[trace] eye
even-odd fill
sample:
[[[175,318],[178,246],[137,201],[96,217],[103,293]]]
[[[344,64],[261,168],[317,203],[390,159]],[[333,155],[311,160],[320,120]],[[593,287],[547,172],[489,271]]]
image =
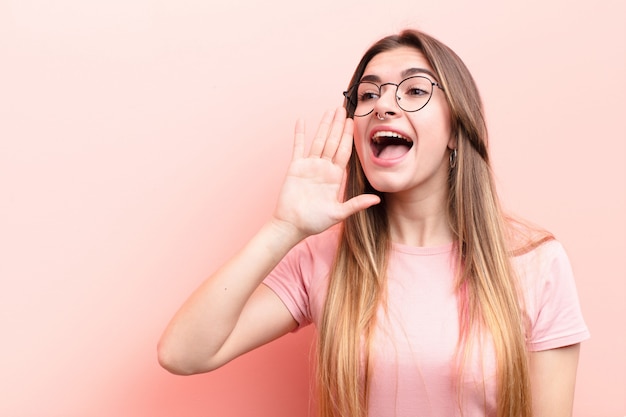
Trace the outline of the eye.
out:
[[[423,89],[416,87],[415,88],[411,88],[406,91],[405,94],[405,95],[410,96],[422,96],[428,94],[426,90],[425,92]]]
[[[429,85],[422,82],[413,82],[402,89],[405,96],[421,96],[429,94]]]
[[[380,96],[380,91],[379,87],[375,84],[367,82],[359,83],[357,90],[357,102],[365,102],[378,99]]]
[[[357,98],[359,102],[374,100],[379,98],[379,94],[376,92],[370,91],[366,91],[368,92],[359,93],[358,97]]]
[[[424,77],[417,76],[415,77],[411,77],[405,80],[401,84],[401,92],[404,97],[413,97],[417,98],[429,95],[432,89],[432,85],[430,81]]]

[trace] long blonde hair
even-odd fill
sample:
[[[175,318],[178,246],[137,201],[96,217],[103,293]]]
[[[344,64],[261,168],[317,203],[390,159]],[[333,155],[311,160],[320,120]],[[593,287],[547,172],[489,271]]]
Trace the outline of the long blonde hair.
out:
[[[510,259],[513,254],[508,221],[502,213],[496,193],[487,150],[487,132],[480,96],[472,76],[460,58],[449,48],[430,36],[414,30],[408,30],[379,40],[366,52],[357,67],[349,85],[359,82],[369,61],[379,53],[407,45],[421,51],[438,76],[451,111],[451,128],[457,139],[457,165],[450,171],[448,212],[449,222],[456,239],[458,275],[456,285],[459,307],[460,334],[457,349],[460,376],[469,353],[469,346],[473,338],[486,333],[490,334],[496,355],[497,377],[497,417],[531,417],[531,405],[524,318],[515,275]],[[390,248],[389,226],[383,198],[381,203],[351,216],[344,222],[335,260],[330,276],[328,294],[319,331],[317,355],[317,380],[319,395],[319,416],[324,417],[363,417],[367,415],[370,341],[374,330],[377,309],[385,307],[386,272]],[[368,182],[354,151],[348,166],[348,178],[345,193],[346,199],[364,193],[377,193]],[[346,99],[345,105],[351,118],[354,110]]]

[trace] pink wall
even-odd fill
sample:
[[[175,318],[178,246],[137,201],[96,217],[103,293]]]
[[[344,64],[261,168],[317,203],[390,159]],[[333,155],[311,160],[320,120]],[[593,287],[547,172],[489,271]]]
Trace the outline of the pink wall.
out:
[[[408,0],[295,2],[286,0],[239,5],[235,2],[123,0],[89,2],[78,0],[1,0],[0,13],[0,415],[16,417],[205,416],[298,416],[306,414],[308,395],[307,375],[311,330],[287,337],[208,375],[186,378],[169,375],[156,364],[155,343],[170,316],[191,290],[254,232],[269,214],[289,157],[293,122],[301,115],[314,127],[324,109],[341,104],[341,92],[363,50],[378,37],[412,24],[450,44],[472,69],[486,101],[497,177],[506,205],[553,231],[567,248],[576,273],[583,309],[593,337],[583,346],[575,408],[577,417],[620,417],[626,415],[626,275],[624,266],[626,225],[626,138],[624,127],[626,92],[626,6],[617,0],[578,2],[532,0],[505,7],[497,0],[417,2]]]

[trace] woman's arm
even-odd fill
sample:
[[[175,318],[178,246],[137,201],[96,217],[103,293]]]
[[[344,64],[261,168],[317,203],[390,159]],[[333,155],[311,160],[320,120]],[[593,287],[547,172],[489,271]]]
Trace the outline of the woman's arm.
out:
[[[295,328],[295,321],[277,296],[268,288],[259,285],[264,278],[298,239],[280,231],[279,227],[269,222],[248,242],[244,248],[199,287],[180,308],[166,329],[158,345],[158,356],[160,364],[172,373],[188,375],[213,370],[246,351],[261,345]]]
[[[346,118],[345,110],[341,108],[325,114],[314,139],[308,156],[304,156],[304,125],[300,120],[296,126],[293,157],[273,216],[247,244],[244,248],[202,284],[181,307],[167,327],[158,345],[158,355],[161,365],[175,374],[191,374],[209,371],[222,365],[243,353],[274,339],[295,328],[296,323],[277,295],[260,283],[290,250],[306,236],[319,233],[356,212],[379,202],[379,197],[372,195],[362,195],[345,202],[341,201],[340,191],[344,180],[346,165],[352,149],[353,122]]]
[[[530,373],[533,404],[533,417],[572,417],[576,375],[580,348],[580,344],[575,344],[570,346],[531,353],[530,358]]]

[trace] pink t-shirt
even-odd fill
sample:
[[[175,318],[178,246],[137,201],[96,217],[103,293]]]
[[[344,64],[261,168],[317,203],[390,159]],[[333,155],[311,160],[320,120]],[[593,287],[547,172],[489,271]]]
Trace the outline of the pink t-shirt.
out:
[[[393,243],[388,272],[388,313],[380,311],[371,351],[373,369],[370,388],[369,417],[437,417],[460,416],[458,396],[455,386],[458,380],[455,358],[459,329],[457,300],[454,289],[455,264],[453,244],[436,247],[413,247]],[[571,267],[562,246],[557,241],[550,241],[530,252],[513,259],[524,289],[526,313],[531,329],[527,339],[529,350],[540,351],[578,343],[590,337],[580,309]],[[340,229],[334,228],[321,234],[308,238],[291,251],[264,281],[281,299],[301,327],[320,322],[328,285],[328,276],[334,257]],[[472,359],[467,363],[461,380],[463,417],[495,416],[495,360],[491,343],[474,346]]]

